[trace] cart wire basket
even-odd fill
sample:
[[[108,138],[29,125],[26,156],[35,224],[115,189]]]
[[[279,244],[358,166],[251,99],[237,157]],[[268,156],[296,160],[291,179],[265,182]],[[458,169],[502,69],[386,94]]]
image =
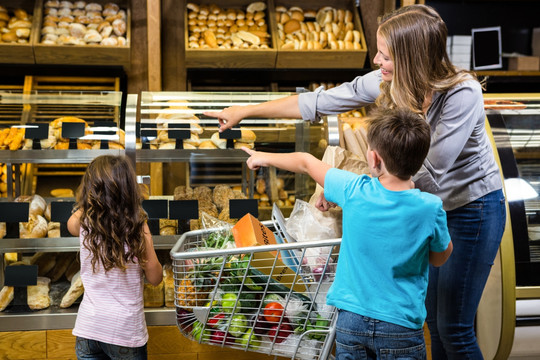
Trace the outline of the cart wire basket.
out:
[[[230,228],[197,230],[184,233],[171,250],[175,288],[176,323],[183,335],[200,343],[298,359],[325,359],[330,358],[335,336],[336,309],[326,304],[326,295],[334,279],[341,239],[294,242],[287,237],[279,224],[274,219],[262,223],[275,234],[278,244],[236,248]]]

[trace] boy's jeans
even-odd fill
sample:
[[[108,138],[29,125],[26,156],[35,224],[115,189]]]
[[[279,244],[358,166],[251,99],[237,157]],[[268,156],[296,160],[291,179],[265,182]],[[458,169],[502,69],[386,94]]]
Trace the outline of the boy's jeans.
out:
[[[76,351],[77,359],[106,360],[110,359],[117,360],[147,360],[147,346],[145,345],[141,347],[135,348],[126,347],[109,344],[93,340],[77,337],[76,340]]]
[[[343,310],[339,310],[336,328],[336,360],[363,359],[381,359],[386,360],[399,359],[422,360],[426,359],[426,352],[423,329],[411,329],[387,322],[381,321]]]
[[[458,360],[473,359],[483,359],[477,343],[474,328],[474,321],[478,305],[504,231],[506,216],[505,200],[502,190],[497,190],[462,207],[447,212],[447,220],[449,231],[453,244],[453,252],[446,263],[438,268],[430,266],[429,283],[426,301],[427,315],[426,319],[431,335],[431,346],[433,359],[441,360],[452,359]]]

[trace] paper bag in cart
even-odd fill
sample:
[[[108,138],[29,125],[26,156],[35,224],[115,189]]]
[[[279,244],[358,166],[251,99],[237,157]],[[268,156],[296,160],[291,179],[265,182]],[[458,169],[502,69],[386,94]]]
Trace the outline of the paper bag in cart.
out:
[[[303,281],[302,277],[290,268],[283,262],[279,253],[275,251],[266,251],[264,252],[253,252],[251,263],[251,267],[279,282],[283,285],[298,292],[306,292],[306,286]],[[274,245],[278,244],[274,234],[271,230],[250,214],[246,214],[243,218],[239,220],[232,229],[233,234],[237,248],[244,247],[264,245]]]

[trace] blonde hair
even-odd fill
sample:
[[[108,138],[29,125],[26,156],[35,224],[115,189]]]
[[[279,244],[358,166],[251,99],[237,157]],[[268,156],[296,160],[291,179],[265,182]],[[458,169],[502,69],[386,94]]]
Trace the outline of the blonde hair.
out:
[[[437,12],[429,6],[416,4],[400,8],[384,16],[379,23],[378,34],[385,42],[394,65],[392,81],[381,83],[381,93],[375,102],[380,106],[391,108],[401,107],[407,108],[416,113],[423,115],[423,106],[425,98],[433,91],[445,92],[464,81],[477,78],[474,74],[468,71],[456,68],[451,62],[446,51],[446,43],[448,32],[446,25]]]

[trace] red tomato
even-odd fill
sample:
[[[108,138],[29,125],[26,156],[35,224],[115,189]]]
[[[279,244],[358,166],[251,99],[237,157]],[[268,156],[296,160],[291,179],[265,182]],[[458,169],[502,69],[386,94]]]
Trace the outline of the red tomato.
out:
[[[276,302],[269,302],[265,307],[263,311],[264,317],[267,321],[272,322],[279,322],[281,317],[282,317],[284,309],[282,305],[280,303]]]

